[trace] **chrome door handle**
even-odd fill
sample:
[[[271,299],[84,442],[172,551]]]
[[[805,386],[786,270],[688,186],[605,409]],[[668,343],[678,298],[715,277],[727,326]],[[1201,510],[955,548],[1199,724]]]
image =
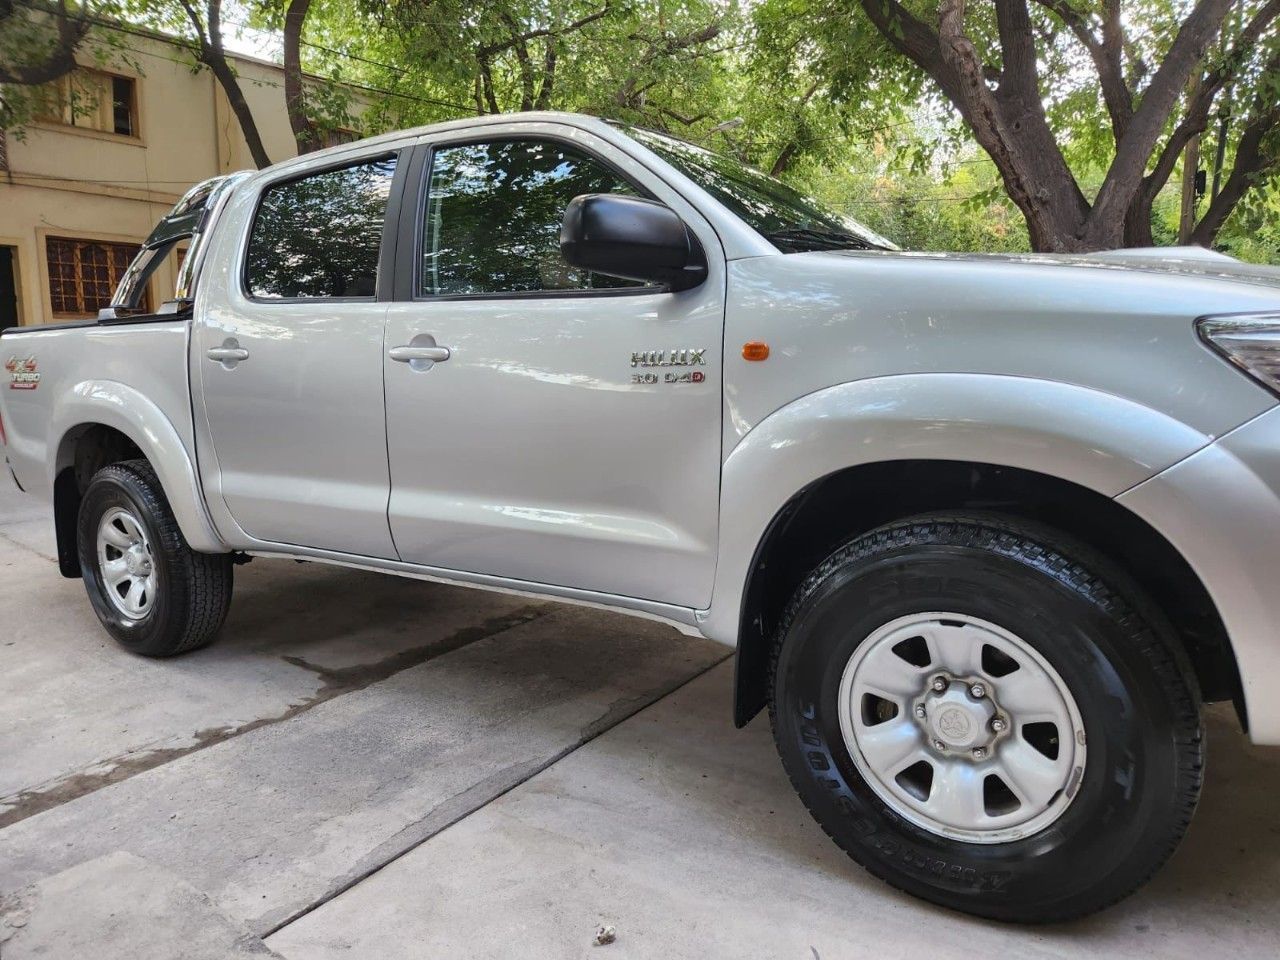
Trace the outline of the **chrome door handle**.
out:
[[[411,363],[415,361],[442,362],[447,361],[451,355],[450,348],[441,346],[417,346],[408,345],[390,348],[388,355],[394,361]]]
[[[249,351],[241,347],[235,338],[226,338],[220,347],[214,347],[207,350],[207,357],[211,360],[222,363],[228,369],[240,362],[248,359]]]

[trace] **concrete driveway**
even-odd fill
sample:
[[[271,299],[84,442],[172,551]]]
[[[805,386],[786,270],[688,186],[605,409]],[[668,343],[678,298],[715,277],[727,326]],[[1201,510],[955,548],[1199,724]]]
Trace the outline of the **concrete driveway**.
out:
[[[197,958],[642,957],[798,958],[1128,957],[1276,956],[1280,927],[1274,891],[1280,886],[1280,753],[1245,745],[1228,710],[1211,711],[1209,782],[1190,837],[1156,881],[1124,904],[1088,921],[1061,927],[1021,929],[980,922],[920,904],[876,882],[840,853],[809,819],[780,770],[763,717],[737,732],[729,721],[732,667],[724,649],[651,622],[583,609],[308,564],[259,560],[237,569],[236,599],[223,638],[210,649],[170,661],[144,661],[117,648],[98,627],[78,582],[57,576],[48,511],[7,487],[0,489],[0,957]],[[599,924],[616,928],[616,943],[591,945]]]

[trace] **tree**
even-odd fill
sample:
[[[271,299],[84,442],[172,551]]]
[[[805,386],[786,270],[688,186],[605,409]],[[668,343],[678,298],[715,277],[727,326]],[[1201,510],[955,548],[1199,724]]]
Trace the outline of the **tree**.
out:
[[[34,0],[0,0],[0,130],[20,128],[38,107],[36,88],[65,76],[77,67],[77,55],[86,45],[93,18],[115,9],[107,4],[69,4],[67,0],[45,3]]]
[[[194,54],[198,62],[208,67],[222,88],[236,117],[255,165],[260,169],[272,164],[263,143],[253,114],[240,86],[238,78],[225,53],[222,32],[222,0],[208,0],[202,8],[193,0],[177,0],[195,40]]]
[[[388,4],[367,0],[363,12],[378,24],[363,56],[388,68],[366,74],[371,82],[400,90],[405,77],[417,93],[440,94],[434,101],[458,104],[475,114],[544,109],[573,109],[665,127],[708,126],[724,118],[705,108],[723,102],[722,81],[730,66],[720,45],[735,17],[731,0],[503,0],[475,4],[459,0],[393,0]],[[427,104],[423,120],[439,113]],[[361,42],[354,36],[344,47]]]
[[[312,0],[289,0],[284,19],[283,41],[284,92],[288,117],[300,156],[322,146],[318,128],[308,114],[301,60],[302,34]]]
[[[1189,138],[1202,131],[1232,83],[1239,101],[1251,104],[1239,121],[1231,171],[1196,230],[1195,240],[1210,242],[1237,202],[1280,164],[1276,21],[1280,0],[1235,0],[1242,12],[1239,30],[1226,23],[1233,0],[1201,0],[1173,6],[1168,0],[1002,0],[970,5],[964,0],[805,0],[800,6],[820,46],[863,44],[869,30],[892,58],[871,58],[868,92],[874,98],[884,80],[891,88],[902,68],[928,78],[934,92],[958,112],[967,130],[994,162],[1006,192],[1025,217],[1035,250],[1081,251],[1151,242],[1151,203],[1170,177]],[[797,0],[766,0],[764,8],[780,3],[794,6]]]

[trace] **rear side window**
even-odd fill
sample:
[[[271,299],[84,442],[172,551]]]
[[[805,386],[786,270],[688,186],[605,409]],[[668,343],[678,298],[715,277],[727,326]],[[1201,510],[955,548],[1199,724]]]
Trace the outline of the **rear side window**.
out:
[[[263,299],[372,299],[375,294],[380,245],[396,157],[385,157],[338,169],[333,169],[269,187],[262,195],[250,235],[244,273],[246,288],[252,297]]]

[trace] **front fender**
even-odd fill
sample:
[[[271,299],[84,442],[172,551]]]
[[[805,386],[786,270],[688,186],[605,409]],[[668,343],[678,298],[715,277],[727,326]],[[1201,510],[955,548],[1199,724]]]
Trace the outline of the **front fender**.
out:
[[[56,456],[46,457],[48,489],[52,490],[56,476],[73,461],[73,445],[67,440],[77,428],[87,424],[100,424],[117,430],[132,440],[154,468],[182,533],[193,550],[208,552],[223,552],[228,549],[212,525],[206,512],[196,471],[178,430],[158,406],[135,388],[116,381],[85,380],[60,395],[54,407],[50,421],[47,450],[56,451]]]
[[[720,554],[710,608],[698,614],[702,633],[728,645],[737,643],[742,598],[754,554],[775,515],[800,491],[819,479],[849,467],[894,460],[953,460],[1020,468],[1067,480],[1113,498],[1212,442],[1214,438],[1158,411],[1108,393],[1066,383],[1000,375],[939,373],[892,376],[844,383],[813,392],[775,411],[748,433],[726,458],[722,469]]]

